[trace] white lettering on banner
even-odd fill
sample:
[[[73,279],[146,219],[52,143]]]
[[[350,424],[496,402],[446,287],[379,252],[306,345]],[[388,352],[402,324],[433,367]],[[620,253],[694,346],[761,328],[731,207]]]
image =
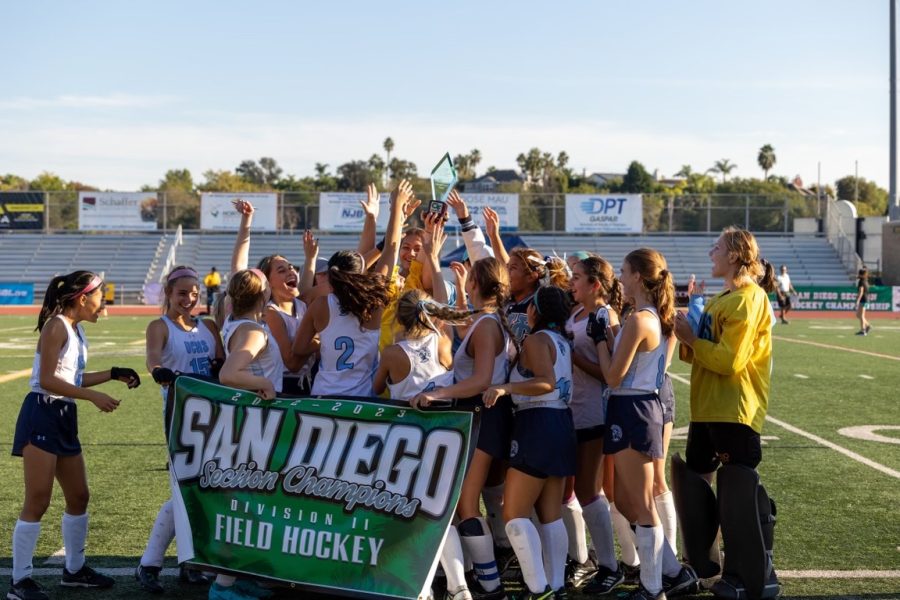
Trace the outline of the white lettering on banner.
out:
[[[606,195],[566,194],[566,231],[584,233],[640,233],[643,228],[642,196],[638,194]]]
[[[448,508],[455,473],[464,457],[463,435],[452,429],[434,429],[427,432],[413,425],[378,422],[296,413],[297,427],[285,463],[278,468],[271,464],[285,414],[283,409],[232,405],[192,396],[183,403],[180,431],[173,433],[183,450],[173,453],[173,468],[178,481],[198,479],[201,488],[245,489],[271,491],[279,484],[286,493],[321,498],[342,504],[348,512],[358,505],[411,519],[419,510],[439,518]]]
[[[379,553],[384,543],[384,539],[365,536],[353,536],[325,530],[310,529],[293,526],[285,526],[283,534],[281,549],[283,553],[356,564],[367,564],[371,566],[377,566]]]

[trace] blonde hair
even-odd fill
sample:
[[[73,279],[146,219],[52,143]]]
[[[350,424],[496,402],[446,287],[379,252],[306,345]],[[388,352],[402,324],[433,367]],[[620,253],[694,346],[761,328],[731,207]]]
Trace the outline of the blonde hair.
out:
[[[641,284],[650,300],[656,309],[660,319],[662,332],[666,336],[671,335],[674,329],[675,313],[675,292],[673,279],[671,274],[668,270],[666,261],[662,254],[652,248],[640,248],[628,254],[625,259],[633,271],[637,272],[641,279]]]
[[[452,325],[463,325],[469,317],[481,311],[462,311],[450,306],[438,302],[429,297],[425,292],[419,289],[411,289],[403,294],[397,302],[396,317],[398,323],[405,331],[407,338],[414,339],[424,337],[428,331],[438,331],[430,318],[434,317]]]
[[[729,262],[734,261],[737,265],[737,270],[735,274],[735,279],[744,283],[761,281],[765,276],[767,270],[760,259],[759,247],[753,234],[748,231],[735,227],[728,227],[723,230],[720,238],[727,252]]]
[[[230,299],[233,314],[245,314],[251,311],[259,304],[265,304],[267,283],[257,270],[245,269],[233,274],[228,285],[227,294]]]
[[[568,287],[569,279],[567,265],[564,260],[558,257],[544,257],[534,249],[525,247],[516,247],[509,251],[509,256],[517,258],[522,261],[528,271],[538,275],[537,285],[553,285],[564,289]]]
[[[493,257],[487,257],[476,261],[472,266],[469,276],[483,299],[489,300],[495,305],[502,328],[513,342],[518,353],[520,349],[518,342],[509,325],[505,310],[505,306],[510,299],[510,288],[508,271],[504,265],[497,259]]]

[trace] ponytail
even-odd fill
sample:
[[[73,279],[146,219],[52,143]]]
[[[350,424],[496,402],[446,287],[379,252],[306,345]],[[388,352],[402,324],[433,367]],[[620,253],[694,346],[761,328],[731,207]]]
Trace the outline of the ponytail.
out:
[[[48,320],[61,313],[64,309],[74,305],[75,299],[84,294],[92,292],[103,284],[94,273],[89,271],[76,271],[65,275],[57,276],[52,279],[45,293],[42,306],[37,321],[36,331],[41,331],[44,325]]]
[[[388,304],[390,297],[386,281],[380,274],[374,274],[366,273],[364,260],[358,252],[338,251],[328,260],[328,278],[334,294],[338,300],[342,312],[353,314],[362,325],[371,319],[376,312]]]
[[[763,270],[763,273],[757,281],[758,285],[767,293],[771,293],[775,291],[776,287],[776,278],[774,266],[770,262],[765,259],[760,259],[760,263]]]
[[[566,331],[565,325],[571,311],[571,303],[567,292],[562,288],[555,286],[545,286],[538,289],[534,296],[533,302],[536,313],[535,326],[530,330],[534,333],[543,330],[553,331],[570,340],[572,335]]]
[[[650,301],[656,309],[661,323],[662,335],[669,336],[674,332],[675,312],[675,293],[673,277],[667,268],[667,264],[664,257],[656,250],[649,248],[641,248],[628,254],[625,259],[633,271],[637,272],[641,278],[641,283]]]
[[[622,285],[619,279],[615,276],[615,272],[610,263],[601,257],[597,256],[589,256],[579,261],[590,283],[599,282],[600,286],[601,292],[606,298],[610,306],[620,315],[622,314],[625,299]]]

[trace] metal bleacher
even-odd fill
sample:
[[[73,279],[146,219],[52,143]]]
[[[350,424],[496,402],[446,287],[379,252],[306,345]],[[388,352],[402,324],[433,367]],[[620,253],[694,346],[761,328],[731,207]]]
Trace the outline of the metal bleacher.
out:
[[[116,284],[116,302],[135,303],[140,301],[143,283],[158,278],[173,236],[164,234],[58,234],[17,233],[0,235],[0,282],[34,282],[36,301],[40,302],[47,284],[53,276],[81,268],[103,273],[107,281]],[[633,249],[645,246],[655,248],[665,256],[677,283],[685,284],[691,274],[707,281],[708,289],[716,290],[722,283],[709,277],[710,263],[707,253],[716,236],[680,235],[591,236],[548,234],[522,234],[525,243],[544,254],[556,253],[560,256],[579,250],[588,250],[604,256],[618,270],[625,255]],[[838,286],[848,285],[851,278],[835,250],[825,238],[811,235],[762,235],[757,237],[764,257],[777,266],[786,263],[795,286],[811,285]],[[215,265],[222,274],[229,272],[234,240],[233,233],[184,233],[183,244],[176,248],[176,264],[191,265],[203,274]],[[299,266],[304,259],[301,233],[255,233],[251,239],[249,263],[254,266],[261,257],[271,254],[282,254]],[[356,249],[358,234],[327,234],[320,237],[320,257],[328,258],[339,249]],[[451,235],[444,252],[451,252],[461,241]]]

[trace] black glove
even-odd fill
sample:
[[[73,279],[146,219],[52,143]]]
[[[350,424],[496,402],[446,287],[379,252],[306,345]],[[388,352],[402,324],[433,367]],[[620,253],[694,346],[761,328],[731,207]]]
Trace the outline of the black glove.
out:
[[[172,383],[176,377],[176,374],[170,369],[163,367],[155,367],[151,374],[156,383],[162,385],[167,385]]]
[[[129,389],[133,389],[139,386],[141,382],[138,373],[133,369],[125,367],[111,367],[111,379],[124,381]]]
[[[224,359],[214,358],[210,360],[210,373],[212,377],[218,379],[220,371],[225,362]]]
[[[598,317],[595,313],[591,312],[588,317],[588,320],[586,328],[586,333],[594,342],[595,344],[607,341],[607,331],[608,325],[606,317]]]

